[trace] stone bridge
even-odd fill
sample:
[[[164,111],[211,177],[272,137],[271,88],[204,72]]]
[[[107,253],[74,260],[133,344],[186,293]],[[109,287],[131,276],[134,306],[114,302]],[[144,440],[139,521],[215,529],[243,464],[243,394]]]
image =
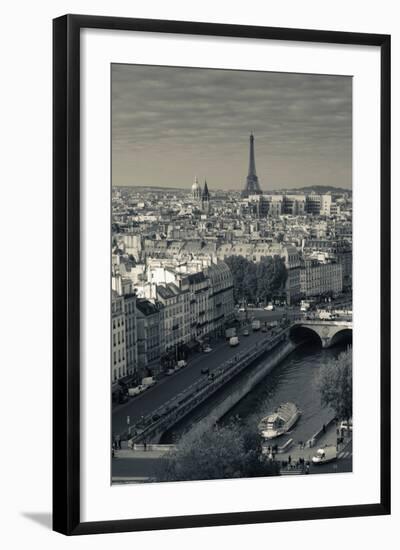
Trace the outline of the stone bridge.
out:
[[[292,326],[289,333],[291,338],[296,341],[306,337],[312,333],[316,334],[320,338],[323,348],[327,348],[333,345],[343,338],[351,336],[352,332],[352,319],[347,318],[348,319],[322,320],[321,319],[309,320],[304,319],[296,321]]]

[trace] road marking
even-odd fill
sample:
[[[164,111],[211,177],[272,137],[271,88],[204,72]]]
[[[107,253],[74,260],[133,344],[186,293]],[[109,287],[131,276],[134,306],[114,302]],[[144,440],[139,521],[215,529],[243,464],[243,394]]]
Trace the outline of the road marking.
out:
[[[351,456],[351,452],[347,451],[341,451],[343,452],[339,453],[338,457],[339,461],[341,459],[348,458],[346,457]]]

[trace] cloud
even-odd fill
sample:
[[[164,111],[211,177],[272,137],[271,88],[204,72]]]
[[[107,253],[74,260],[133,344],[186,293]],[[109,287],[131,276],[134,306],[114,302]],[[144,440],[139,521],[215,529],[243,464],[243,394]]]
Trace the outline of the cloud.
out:
[[[271,174],[278,183],[295,186],[306,181],[351,186],[352,81],[351,77],[164,67],[132,65],[112,65],[112,126],[113,180],[115,184],[147,184],[172,185],[167,178],[173,178],[176,184],[184,185],[188,174],[195,173],[199,158],[208,160],[203,169],[211,178],[217,174],[219,187],[241,187],[247,166],[248,135],[252,130],[256,137],[256,160],[259,173]],[[286,181],[280,181],[279,164]]]

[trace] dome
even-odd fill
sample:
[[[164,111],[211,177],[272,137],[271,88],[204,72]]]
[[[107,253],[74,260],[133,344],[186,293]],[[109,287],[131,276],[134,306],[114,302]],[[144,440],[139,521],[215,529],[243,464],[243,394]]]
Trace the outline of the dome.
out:
[[[196,177],[194,182],[191,188],[193,193],[194,192],[200,190],[200,188],[197,177]]]

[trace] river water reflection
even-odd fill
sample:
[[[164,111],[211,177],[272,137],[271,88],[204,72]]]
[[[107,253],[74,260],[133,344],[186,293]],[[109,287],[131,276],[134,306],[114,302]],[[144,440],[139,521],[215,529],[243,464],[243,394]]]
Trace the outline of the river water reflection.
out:
[[[302,411],[302,415],[290,434],[279,438],[280,445],[290,437],[296,442],[307,440],[325,424],[333,418],[333,412],[328,408],[321,407],[320,395],[316,385],[320,367],[330,359],[335,358],[346,349],[346,343],[327,349],[322,349],[320,344],[307,342],[293,352],[269,374],[222,419],[226,422],[237,415],[244,421],[258,422],[264,416],[271,412],[283,402],[291,401],[297,404]]]

